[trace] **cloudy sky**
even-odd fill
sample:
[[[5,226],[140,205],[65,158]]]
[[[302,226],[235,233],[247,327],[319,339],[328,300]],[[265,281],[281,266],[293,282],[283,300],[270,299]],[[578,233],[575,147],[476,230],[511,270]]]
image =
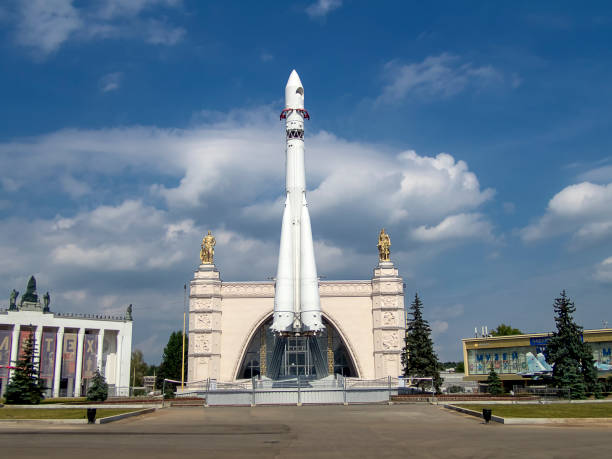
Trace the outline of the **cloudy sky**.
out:
[[[186,0],[8,0],[0,6],[0,289],[4,295],[0,308],[7,307],[10,289],[24,290],[29,275],[36,274],[40,293],[50,290],[55,312],[122,313],[129,302],[134,304],[134,347],[142,349],[148,362],[158,362],[170,332],[182,326],[183,288],[197,266],[200,238],[210,228],[217,237],[216,261],[224,280],[264,280],[275,274],[284,186],[284,131],[278,117],[289,72],[297,68],[305,87],[306,105],[313,119],[307,124],[307,182],[319,273],[329,279],[368,279],[377,261],[376,238],[383,225],[391,235],[393,259],[405,280],[407,300],[417,292],[422,297],[441,359],[460,360],[460,338],[474,335],[474,327],[505,322],[529,332],[552,330],[552,301],[564,287],[576,302],[578,320],[587,328],[601,327],[604,320],[612,320],[612,87],[612,8],[609,3],[499,2],[442,3],[315,0],[276,2],[202,2]]]

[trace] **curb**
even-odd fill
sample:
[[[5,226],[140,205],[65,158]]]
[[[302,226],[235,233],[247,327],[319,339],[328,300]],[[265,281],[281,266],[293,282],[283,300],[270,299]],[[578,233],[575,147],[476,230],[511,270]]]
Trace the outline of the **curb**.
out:
[[[26,423],[45,424],[43,425],[56,424],[87,424],[89,420],[85,419],[0,419],[0,424],[5,424],[16,423],[21,424]]]
[[[33,405],[4,405],[4,408],[27,409],[49,410],[60,409],[87,409],[91,408],[100,409],[132,409],[158,408],[162,407],[161,403],[156,404],[85,404],[74,404],[76,405],[61,404],[43,405],[45,404]]]
[[[0,419],[0,424],[5,424],[16,423],[20,424],[27,423],[31,423],[47,425],[60,424],[88,424],[88,419]],[[147,414],[156,411],[158,408],[148,408],[140,410],[96,419],[94,424],[104,424],[120,420],[126,418]]]
[[[466,414],[483,419],[482,413],[453,405],[448,404],[443,406],[444,408],[456,411],[461,413]],[[506,423],[506,419],[498,416],[492,415],[491,421],[497,422],[502,424]],[[522,419],[524,418],[519,418]]]
[[[517,418],[505,418],[492,415],[492,421],[508,425],[552,425],[563,426],[561,425],[576,426],[601,425],[601,424],[612,425],[612,418]],[[482,413],[453,405],[443,405],[444,408],[452,410],[483,419]]]
[[[156,411],[157,408],[149,408],[127,413],[120,414],[112,416],[96,419],[95,424],[104,424],[116,421],[127,418],[132,417],[138,416],[150,413]]]

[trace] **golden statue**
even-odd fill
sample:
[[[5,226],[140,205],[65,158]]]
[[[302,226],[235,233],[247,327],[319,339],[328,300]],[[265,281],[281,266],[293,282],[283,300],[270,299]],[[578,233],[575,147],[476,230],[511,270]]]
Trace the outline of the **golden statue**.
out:
[[[383,228],[380,232],[378,240],[379,261],[386,262],[390,261],[390,248],[391,244],[389,236]]]
[[[213,264],[214,256],[214,246],[216,245],[216,241],[210,230],[209,230],[207,235],[203,239],[201,245],[200,257],[203,264]]]

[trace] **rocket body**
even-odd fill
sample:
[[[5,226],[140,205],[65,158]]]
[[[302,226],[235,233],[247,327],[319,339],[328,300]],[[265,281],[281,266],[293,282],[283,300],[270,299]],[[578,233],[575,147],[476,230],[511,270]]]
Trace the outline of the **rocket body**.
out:
[[[286,198],[282,221],[278,267],[277,271],[272,331],[278,334],[316,334],[324,329],[322,322],[318,283],[311,226],[306,197],[304,157],[304,118],[308,116],[304,108],[304,89],[297,73],[294,69],[289,78],[285,91],[285,108],[282,115],[286,120]]]

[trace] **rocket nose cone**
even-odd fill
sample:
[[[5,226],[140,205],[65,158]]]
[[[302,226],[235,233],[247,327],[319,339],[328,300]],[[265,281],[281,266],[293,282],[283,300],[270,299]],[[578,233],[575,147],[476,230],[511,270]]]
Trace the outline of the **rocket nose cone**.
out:
[[[304,90],[299,76],[295,70],[293,70],[290,75],[285,89],[285,107],[295,109],[304,109]]]
[[[297,87],[301,87],[302,83],[298,74],[295,69],[293,69],[288,79],[286,87],[292,86]]]

